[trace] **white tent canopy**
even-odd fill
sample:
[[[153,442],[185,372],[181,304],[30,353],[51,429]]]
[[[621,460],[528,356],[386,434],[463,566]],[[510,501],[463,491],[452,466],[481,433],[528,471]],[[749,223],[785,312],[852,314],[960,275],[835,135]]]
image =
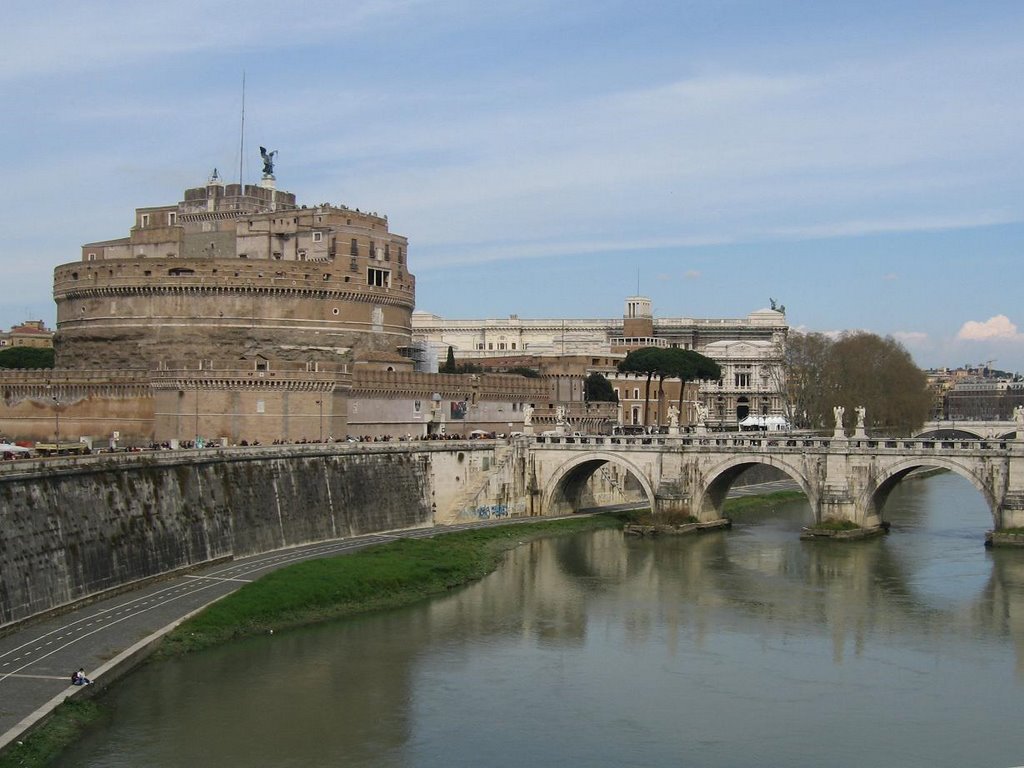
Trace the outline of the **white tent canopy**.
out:
[[[738,423],[741,428],[758,428],[770,431],[782,431],[790,429],[790,425],[784,417],[780,416],[760,416],[750,415]]]

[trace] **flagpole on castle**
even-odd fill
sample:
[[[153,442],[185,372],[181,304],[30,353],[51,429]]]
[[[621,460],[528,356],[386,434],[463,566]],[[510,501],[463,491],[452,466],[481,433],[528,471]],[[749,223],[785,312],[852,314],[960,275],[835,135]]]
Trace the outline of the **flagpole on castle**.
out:
[[[239,171],[239,195],[242,195],[244,190],[243,183],[244,142],[245,101],[245,96],[246,74],[243,69],[242,92],[241,115],[240,138]]]

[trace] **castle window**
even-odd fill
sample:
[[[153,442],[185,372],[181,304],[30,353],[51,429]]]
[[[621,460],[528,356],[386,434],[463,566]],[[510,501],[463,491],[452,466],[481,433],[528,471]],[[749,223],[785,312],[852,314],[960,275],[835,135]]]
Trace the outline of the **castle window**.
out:
[[[402,246],[399,246],[398,251],[398,258],[399,264],[404,264],[404,250]]]
[[[356,258],[359,254],[358,249],[358,242],[356,238],[352,238],[350,244],[350,255]]]
[[[384,258],[386,261],[390,261],[390,246],[389,244],[385,244],[384,249]]]
[[[480,350],[486,349],[484,343],[478,343],[477,345],[477,349]]]
[[[746,388],[750,386],[751,380],[751,373],[735,373],[735,386],[738,388]]]
[[[301,260],[305,260],[307,256],[307,254],[306,250],[302,249],[300,249],[297,254],[298,259]]]
[[[511,348],[512,350],[516,350],[516,343],[514,342],[511,343]]]
[[[322,278],[325,281],[329,281],[331,278],[331,274],[329,273],[323,273]]]
[[[321,242],[323,237],[323,233],[318,231],[317,232],[313,232],[313,242]]]
[[[148,227],[150,220],[150,214],[141,214],[141,227]]]
[[[167,212],[167,225],[172,226],[176,224],[176,212]]]
[[[367,285],[379,287],[390,287],[391,283],[391,274],[389,270],[371,268],[367,268]]]
[[[336,316],[339,315],[340,310],[336,307],[335,306],[332,310],[332,314]]]
[[[96,260],[96,253],[88,253],[87,256],[87,260],[90,261]]]

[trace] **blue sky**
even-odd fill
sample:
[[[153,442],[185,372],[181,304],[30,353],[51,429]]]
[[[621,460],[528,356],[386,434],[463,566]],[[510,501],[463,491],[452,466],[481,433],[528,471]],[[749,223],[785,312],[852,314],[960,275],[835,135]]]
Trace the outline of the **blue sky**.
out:
[[[995,361],[997,367],[1024,372],[1024,158],[1020,149],[1024,117],[1024,2],[686,2],[489,2],[396,0],[153,4],[78,1],[15,4],[5,10],[6,43],[0,54],[3,158],[0,327],[39,317],[53,323],[52,269],[79,257],[81,243],[126,235],[134,207],[175,202],[185,187],[201,185],[215,165],[229,180],[238,178],[242,72],[247,76],[245,180],[259,176],[258,144],[277,149],[277,183],[306,203],[333,202],[389,214],[391,229],[410,237],[410,265],[418,280],[418,308],[451,317],[620,317],[624,298],[637,290],[653,299],[656,316],[741,317],[777,299],[795,328],[823,331],[862,329],[900,338],[923,367]]]

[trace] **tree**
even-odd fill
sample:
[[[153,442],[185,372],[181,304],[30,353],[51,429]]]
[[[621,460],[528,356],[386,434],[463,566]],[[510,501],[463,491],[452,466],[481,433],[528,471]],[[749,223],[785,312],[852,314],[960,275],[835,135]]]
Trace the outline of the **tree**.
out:
[[[681,415],[683,412],[683,406],[686,384],[691,381],[716,380],[721,378],[721,367],[714,360],[695,351],[676,348],[664,350],[666,358],[666,365],[670,377],[680,379],[680,387],[677,407]]]
[[[540,372],[532,368],[524,366],[517,366],[508,369],[506,373],[519,375],[528,378],[540,378],[541,376]]]
[[[23,369],[53,368],[55,363],[55,357],[53,348],[46,348],[18,346],[8,348],[0,351],[0,368]]]
[[[805,429],[819,429],[827,426],[823,420],[825,413],[831,415],[832,396],[825,386],[825,371],[832,344],[829,338],[819,333],[803,333],[790,332],[781,356],[783,364],[776,370],[779,375],[777,383],[784,392],[784,416],[791,425]]]
[[[654,347],[645,347],[630,352],[617,366],[618,371],[624,373],[633,373],[646,374],[647,378],[645,388],[644,414],[643,425],[647,427],[648,419],[648,406],[650,395],[650,387],[652,378],[657,372],[661,363],[660,349]]]
[[[606,377],[598,372],[593,372],[585,379],[584,386],[584,395],[586,400],[592,402],[618,402],[618,397],[616,392]]]
[[[851,418],[857,405],[865,407],[870,424],[876,433],[906,435],[918,430],[927,417],[931,402],[926,375],[916,366],[907,350],[893,338],[862,332],[844,334],[834,341],[821,334],[789,334],[785,357],[787,415],[795,426],[816,429],[830,429],[833,425],[833,407],[840,404]]]
[[[449,345],[447,352],[447,357],[445,363],[440,367],[439,372],[442,373],[456,373],[457,371],[453,347]]]

